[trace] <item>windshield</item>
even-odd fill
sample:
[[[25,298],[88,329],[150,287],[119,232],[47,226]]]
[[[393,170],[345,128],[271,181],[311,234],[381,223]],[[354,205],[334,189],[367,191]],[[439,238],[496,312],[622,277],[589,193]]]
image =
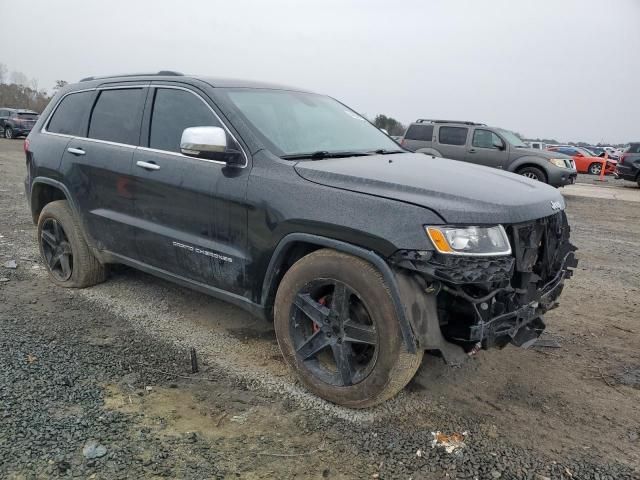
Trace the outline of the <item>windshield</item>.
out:
[[[499,132],[508,143],[517,148],[528,148],[526,144],[514,133],[510,131],[502,129],[498,129]]]
[[[280,90],[234,89],[225,89],[224,94],[231,103],[279,156],[287,155],[308,154],[316,152],[370,152],[378,150],[398,151],[399,147],[396,143],[358,114],[330,97],[314,94]]]
[[[583,147],[576,147],[576,150],[583,154],[585,156],[593,157],[596,156],[594,153],[587,149]]]

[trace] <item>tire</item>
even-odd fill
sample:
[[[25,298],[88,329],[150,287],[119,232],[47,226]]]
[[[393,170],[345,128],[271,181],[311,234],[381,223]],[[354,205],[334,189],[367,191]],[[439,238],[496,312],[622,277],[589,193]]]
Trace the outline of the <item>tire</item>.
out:
[[[11,127],[5,127],[4,131],[4,135],[6,139],[13,139],[15,138],[13,130]]]
[[[274,320],[277,340],[284,358],[296,373],[301,382],[313,393],[331,402],[351,408],[366,408],[380,403],[396,395],[413,377],[420,365],[424,352],[409,353],[403,341],[397,315],[390,292],[378,270],[364,260],[329,249],[322,249],[305,256],[291,267],[284,276],[277,291],[274,308]],[[308,310],[315,319],[304,313],[302,307]],[[339,358],[341,365],[346,368],[338,368]]]
[[[597,162],[594,162],[588,166],[588,173],[594,175],[600,175],[602,168],[602,164]]]
[[[107,268],[99,262],[91,252],[85,241],[80,224],[73,214],[66,200],[58,200],[50,203],[45,206],[39,216],[37,230],[39,250],[52,282],[60,286],[70,288],[82,288],[92,286],[102,282],[107,278]]]
[[[531,166],[528,166],[518,170],[518,174],[519,174],[531,179],[541,181],[539,182],[547,183],[547,178],[545,173],[539,168]]]

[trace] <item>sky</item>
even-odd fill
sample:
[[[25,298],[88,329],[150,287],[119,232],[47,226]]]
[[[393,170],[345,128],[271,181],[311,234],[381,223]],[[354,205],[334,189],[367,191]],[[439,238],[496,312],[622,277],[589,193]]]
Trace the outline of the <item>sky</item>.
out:
[[[418,118],[439,118],[476,121],[514,130],[530,138],[554,138],[560,141],[621,143],[640,139],[640,0],[320,0],[144,1],[30,0],[25,6],[12,0],[0,0],[0,31],[5,42],[15,39],[19,45],[1,49],[0,62],[37,80],[40,87],[51,89],[58,78],[73,82],[90,75],[174,70],[186,73],[274,82],[300,87],[337,98],[370,118],[381,112],[406,124]]]

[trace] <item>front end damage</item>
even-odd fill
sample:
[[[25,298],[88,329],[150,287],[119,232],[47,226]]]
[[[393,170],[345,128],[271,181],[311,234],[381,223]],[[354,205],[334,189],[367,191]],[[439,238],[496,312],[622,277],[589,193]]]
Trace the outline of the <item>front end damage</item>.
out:
[[[576,249],[569,241],[569,228],[565,213],[561,211],[551,216],[528,222],[505,226],[513,252],[507,256],[489,257],[444,255],[436,252],[399,250],[391,259],[398,281],[401,296],[420,348],[428,350],[439,350],[448,363],[459,364],[471,353],[481,348],[503,347],[509,343],[526,348],[534,343],[545,328],[543,314],[559,305],[557,300],[563,288],[565,279],[570,278],[577,263],[574,253]]]

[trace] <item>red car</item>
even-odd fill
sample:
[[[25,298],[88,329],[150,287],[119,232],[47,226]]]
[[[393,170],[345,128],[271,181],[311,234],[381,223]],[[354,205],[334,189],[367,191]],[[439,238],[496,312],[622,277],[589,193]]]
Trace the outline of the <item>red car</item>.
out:
[[[580,173],[587,173],[595,175],[600,175],[604,158],[596,155],[592,152],[585,148],[570,146],[555,146],[553,147],[548,147],[547,150],[556,152],[571,156],[574,160],[576,166],[576,170]],[[607,159],[606,162],[605,174],[612,174],[615,172],[617,161],[612,159]]]

